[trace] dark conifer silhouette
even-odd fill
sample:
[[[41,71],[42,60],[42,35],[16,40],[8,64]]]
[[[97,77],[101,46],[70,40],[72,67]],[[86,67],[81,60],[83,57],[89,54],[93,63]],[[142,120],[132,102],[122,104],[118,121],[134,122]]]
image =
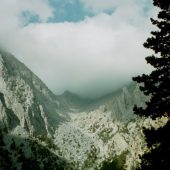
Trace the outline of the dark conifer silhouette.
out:
[[[150,96],[150,100],[146,104],[146,108],[143,108],[135,106],[134,109],[135,114],[137,114],[141,116],[150,117],[154,119],[158,118],[162,116],[167,116],[169,121],[165,126],[157,130],[151,129],[144,129],[144,132],[148,146],[151,150],[151,152],[145,154],[141,157],[142,163],[139,169],[148,170],[170,170],[170,118],[169,120],[170,114],[170,0],[153,0],[153,4],[160,9],[157,20],[151,18],[152,24],[159,28],[155,31],[151,32],[152,37],[147,39],[148,40],[144,43],[144,47],[154,50],[154,55],[146,57],[146,61],[154,67],[154,70],[148,75],[144,74],[140,76],[135,77],[132,79],[140,84],[140,90],[144,92],[144,94]]]

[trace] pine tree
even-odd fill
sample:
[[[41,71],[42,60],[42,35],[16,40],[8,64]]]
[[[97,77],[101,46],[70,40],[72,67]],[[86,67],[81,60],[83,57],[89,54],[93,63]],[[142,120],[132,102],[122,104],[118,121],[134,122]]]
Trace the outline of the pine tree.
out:
[[[169,120],[170,114],[170,0],[153,0],[154,5],[160,8],[160,13],[159,11],[157,20],[151,18],[152,24],[159,28],[155,31],[151,31],[152,37],[148,38],[144,45],[145,48],[153,49],[154,54],[145,58],[147,62],[155,68],[149,75],[144,74],[140,76],[135,77],[132,79],[140,84],[140,90],[146,95],[150,96],[150,100],[146,104],[146,108],[139,107],[135,106],[134,109],[135,114],[137,114],[141,116],[150,117],[154,119],[164,116],[168,117],[168,123],[163,127],[157,130],[151,129],[152,130],[144,129],[144,132],[148,146],[151,150],[151,152],[144,154],[141,159],[142,160],[141,169],[148,170],[170,170],[170,118]]]

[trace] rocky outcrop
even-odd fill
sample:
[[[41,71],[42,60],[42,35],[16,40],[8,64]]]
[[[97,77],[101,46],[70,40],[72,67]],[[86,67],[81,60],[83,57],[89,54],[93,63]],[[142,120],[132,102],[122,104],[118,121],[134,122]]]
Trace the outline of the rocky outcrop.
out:
[[[121,119],[125,121],[125,120],[129,120],[134,118],[135,116],[133,112],[133,109],[134,105],[141,106],[141,107],[145,107],[145,103],[148,99],[148,97],[144,96],[144,95],[139,89],[138,85],[134,84],[131,84],[128,86],[123,87],[120,93],[112,97],[114,98],[110,101],[111,102],[106,103],[105,108],[106,110],[110,110],[112,113],[113,118],[120,120]]]
[[[8,53],[1,50],[0,53],[0,118],[2,122],[2,127],[8,131],[14,130],[14,128],[19,127],[16,129],[21,129],[30,134],[38,135],[47,134],[45,135],[52,134],[58,125],[65,120],[67,116],[59,110],[59,102],[55,96],[37,76],[33,73],[22,63],[18,61],[15,57]]]

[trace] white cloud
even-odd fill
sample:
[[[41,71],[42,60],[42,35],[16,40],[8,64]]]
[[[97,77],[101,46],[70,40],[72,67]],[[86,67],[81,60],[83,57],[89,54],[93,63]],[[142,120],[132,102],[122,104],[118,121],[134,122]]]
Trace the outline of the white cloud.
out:
[[[0,28],[0,36],[4,35],[4,34],[8,35],[8,33],[15,32],[15,28],[16,30],[21,24],[21,13],[26,10],[32,12],[36,14],[40,17],[42,21],[46,21],[52,14],[52,9],[48,4],[46,0],[6,0],[1,0],[0,5],[0,21],[1,25]]]
[[[140,10],[140,6],[136,6],[133,11],[128,5],[125,11],[122,7],[118,9],[111,15],[101,13],[91,18],[87,18],[83,21],[75,23],[70,23],[66,22],[62,23],[51,23],[31,24],[23,28],[17,27],[11,35],[5,35],[6,39],[3,40],[3,44],[13,53],[39,76],[53,91],[62,92],[65,90],[69,90],[84,95],[89,95],[94,96],[109,92],[117,88],[121,85],[130,81],[131,77],[144,72],[148,72],[150,69],[146,64],[144,59],[148,52],[141,46],[148,36],[151,26],[148,19],[136,11]]]

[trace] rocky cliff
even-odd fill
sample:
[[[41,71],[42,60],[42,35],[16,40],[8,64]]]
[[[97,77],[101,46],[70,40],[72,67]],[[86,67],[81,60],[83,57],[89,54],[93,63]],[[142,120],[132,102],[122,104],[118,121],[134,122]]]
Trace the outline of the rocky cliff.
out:
[[[55,96],[39,78],[33,73],[22,63],[18,61],[15,57],[8,53],[1,50],[0,53],[0,114],[0,119],[2,123],[1,127],[8,131],[17,130],[16,134],[17,133],[27,133],[36,135],[47,134],[52,134],[58,125],[66,119],[67,115],[59,111],[59,107],[60,103]]]

